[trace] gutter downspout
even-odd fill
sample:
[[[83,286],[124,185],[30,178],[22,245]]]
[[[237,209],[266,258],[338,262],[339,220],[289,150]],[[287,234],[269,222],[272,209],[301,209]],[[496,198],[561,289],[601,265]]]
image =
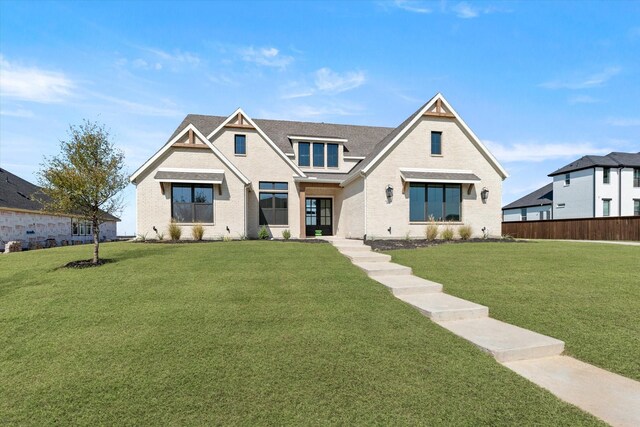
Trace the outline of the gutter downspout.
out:
[[[621,217],[622,215],[621,209],[622,207],[622,190],[621,186],[622,182],[622,171],[623,167],[619,167],[618,170],[619,186],[618,190],[619,194],[619,215],[617,216]]]
[[[360,173],[362,177],[364,184],[364,235],[363,237],[365,241],[367,237],[367,186],[366,175],[365,173],[361,171]]]
[[[596,213],[596,202],[597,197],[596,184],[596,176],[597,168],[594,168],[593,179],[593,204],[592,209],[593,207],[593,213],[592,217],[594,218],[597,216]],[[604,174],[604,170],[603,168],[603,172]]]

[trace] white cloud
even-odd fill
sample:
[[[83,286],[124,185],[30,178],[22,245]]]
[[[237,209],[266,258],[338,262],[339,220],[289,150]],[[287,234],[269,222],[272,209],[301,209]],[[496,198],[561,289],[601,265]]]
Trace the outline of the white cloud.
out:
[[[512,162],[540,162],[552,159],[573,158],[578,158],[586,154],[601,155],[615,150],[611,147],[606,147],[601,144],[596,144],[589,142],[574,142],[542,143],[533,141],[525,143],[502,144],[494,141],[485,140],[483,141],[498,160],[505,163]]]
[[[469,4],[465,2],[461,2],[456,5],[453,9],[458,17],[467,19],[470,18],[474,18],[478,16],[481,12],[479,8],[474,8]]]
[[[172,117],[181,117],[185,114],[173,106],[165,104],[164,106],[156,105],[150,105],[115,97],[98,93],[91,93],[92,96],[98,99],[101,99],[125,109],[129,113],[145,116]]]
[[[542,83],[538,86],[550,89],[570,89],[575,90],[582,89],[586,89],[603,86],[606,83],[612,78],[621,72],[621,67],[607,67],[603,71],[584,77],[578,78],[571,80],[556,80]]]
[[[160,49],[152,48],[145,48],[143,49],[153,54],[160,59],[166,62],[175,64],[177,63],[186,64],[194,66],[198,65],[201,61],[199,57],[195,54],[188,52],[175,51],[174,53],[169,53]]]
[[[640,126],[640,118],[608,118],[606,122],[610,125],[620,127],[627,127]]]
[[[29,118],[34,117],[34,115],[32,111],[27,110],[20,108],[19,108],[15,110],[0,110],[0,115],[9,117],[24,118]]]
[[[426,7],[425,2],[421,1],[413,0],[395,0],[393,3],[394,6],[403,10],[416,13],[427,14],[432,12],[431,8]]]
[[[568,103],[573,105],[576,104],[590,104],[602,102],[600,100],[591,96],[587,95],[576,95],[578,96],[573,96],[568,99]]]
[[[7,99],[14,99],[33,102],[44,103],[52,103],[61,102],[71,96],[76,86],[64,73],[39,69],[35,67],[27,67],[15,64],[10,62],[0,55],[0,96]]]
[[[246,48],[241,48],[239,52],[241,57],[244,61],[253,63],[264,66],[285,69],[294,59],[292,56],[282,55],[278,49],[274,47],[266,47],[260,48],[248,47]]]
[[[334,93],[338,93],[350,90],[361,86],[365,81],[365,74],[361,71],[351,71],[340,74],[335,72],[330,69],[325,67],[318,70],[315,74],[315,82],[316,88],[320,91]]]

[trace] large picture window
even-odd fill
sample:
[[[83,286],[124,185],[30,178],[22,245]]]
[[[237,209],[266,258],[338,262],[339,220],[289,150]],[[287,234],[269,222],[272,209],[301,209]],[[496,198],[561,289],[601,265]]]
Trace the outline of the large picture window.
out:
[[[179,223],[213,223],[213,186],[209,184],[172,184],[172,218]]]
[[[411,183],[409,191],[410,205],[410,221],[422,222],[431,220],[438,221],[461,221],[461,185],[457,184],[433,184]]]
[[[260,212],[259,225],[288,225],[288,184],[281,182],[259,182],[259,202]]]

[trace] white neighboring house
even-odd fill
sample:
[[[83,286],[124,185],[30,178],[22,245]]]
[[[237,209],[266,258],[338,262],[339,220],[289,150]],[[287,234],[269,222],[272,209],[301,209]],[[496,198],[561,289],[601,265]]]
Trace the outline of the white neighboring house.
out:
[[[523,197],[503,207],[503,221],[508,222],[519,221],[547,220],[552,219],[553,189],[553,182],[546,185]]]
[[[295,237],[333,235],[356,238],[371,237],[381,238],[422,237],[430,218],[456,228],[464,224],[471,225],[475,235],[482,235],[483,228],[488,234],[500,235],[500,207],[502,183],[508,174],[441,94],[437,94],[395,128],[275,120],[253,119],[240,109],[228,116],[188,115],[164,145],[130,177],[136,186],[137,234],[167,234],[167,226],[173,219],[183,230],[182,236],[189,238],[193,224],[200,223],[205,227],[205,239],[218,239],[222,237],[256,237],[262,225],[274,237],[280,238],[286,229]]]
[[[629,153],[613,152],[603,156],[597,156],[591,155],[585,156],[549,174],[553,179],[553,219],[561,219],[640,215],[640,153]]]
[[[40,192],[41,188],[5,170],[0,168],[0,250],[4,249],[5,242],[14,241],[20,241],[24,249],[36,244],[46,246],[47,241],[55,240],[58,245],[64,242],[69,244],[91,242],[93,238],[90,222],[69,216],[55,215],[43,212],[41,204],[34,199],[34,195]],[[121,220],[108,214],[108,220],[100,226],[100,238],[103,241],[116,239],[116,223]]]

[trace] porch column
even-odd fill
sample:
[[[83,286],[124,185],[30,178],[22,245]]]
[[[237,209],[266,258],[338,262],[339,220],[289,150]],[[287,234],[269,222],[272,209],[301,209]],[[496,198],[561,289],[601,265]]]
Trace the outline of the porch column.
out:
[[[300,238],[302,239],[306,238],[306,233],[305,218],[306,210],[305,197],[306,191],[304,183],[300,183],[299,199],[300,201]]]

